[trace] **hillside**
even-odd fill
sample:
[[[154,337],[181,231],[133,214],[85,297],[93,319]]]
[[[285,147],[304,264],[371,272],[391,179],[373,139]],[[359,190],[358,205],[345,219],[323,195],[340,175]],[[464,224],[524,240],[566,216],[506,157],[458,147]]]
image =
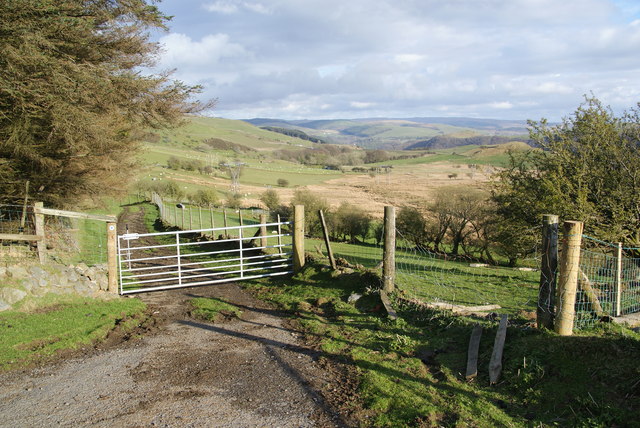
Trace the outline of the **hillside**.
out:
[[[437,147],[441,148],[472,144],[499,144],[509,141],[524,141],[527,133],[525,121],[509,121],[489,119],[457,118],[425,118],[404,119],[384,118],[343,120],[288,120],[260,118],[245,121],[259,127],[273,127],[294,129],[316,137],[331,143],[354,145],[369,149],[385,149],[400,150],[408,148],[437,148],[424,146],[424,142],[436,138],[446,138],[450,143]],[[454,142],[456,138],[464,139],[474,137],[495,137],[500,139],[488,142],[468,141]]]
[[[443,149],[471,145],[477,145],[481,146],[490,145],[497,145],[510,143],[515,141],[527,144],[528,138],[513,136],[495,136],[477,135],[469,137],[443,136],[438,136],[411,144],[404,149],[409,150],[424,150]]]

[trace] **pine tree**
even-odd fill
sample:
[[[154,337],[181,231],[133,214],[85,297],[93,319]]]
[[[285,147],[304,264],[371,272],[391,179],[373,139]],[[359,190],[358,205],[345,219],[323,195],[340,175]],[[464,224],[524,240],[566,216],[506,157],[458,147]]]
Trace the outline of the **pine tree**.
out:
[[[27,180],[35,193],[30,196],[52,205],[62,206],[84,198],[116,192],[123,189],[136,164],[136,155],[142,135],[151,128],[177,125],[184,114],[208,107],[188,100],[201,89],[170,80],[170,73],[156,75],[144,74],[142,69],[151,66],[160,46],[149,41],[149,30],[164,29],[168,18],[144,0],[5,0],[0,3],[0,195],[5,200],[21,196]]]

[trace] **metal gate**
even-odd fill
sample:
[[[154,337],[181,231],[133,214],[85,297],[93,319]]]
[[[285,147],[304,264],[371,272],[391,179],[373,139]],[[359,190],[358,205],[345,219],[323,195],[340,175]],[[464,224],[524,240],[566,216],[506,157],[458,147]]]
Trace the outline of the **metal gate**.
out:
[[[283,226],[290,226],[292,222],[280,222],[206,229],[152,233],[129,233],[117,236],[120,294],[128,294],[171,289],[274,276],[289,274],[293,272],[291,233],[283,233]]]

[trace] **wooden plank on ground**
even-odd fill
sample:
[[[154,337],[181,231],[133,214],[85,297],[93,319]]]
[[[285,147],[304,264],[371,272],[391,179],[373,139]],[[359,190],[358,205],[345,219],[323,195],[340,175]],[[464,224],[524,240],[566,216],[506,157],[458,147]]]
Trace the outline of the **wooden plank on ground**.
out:
[[[390,300],[386,291],[382,290],[381,289],[380,294],[381,300],[387,312],[390,319],[395,320],[398,318],[397,314],[393,308],[391,304]]]
[[[11,234],[3,233],[1,234],[0,235],[0,240],[24,241],[39,241],[43,239],[44,237],[40,235],[33,235],[15,234]]]
[[[491,359],[489,366],[490,384],[495,384],[500,376],[502,368],[502,359],[504,346],[506,337],[506,333],[508,317],[505,313],[501,318],[494,342],[494,346]]]
[[[473,329],[471,335],[469,343],[467,363],[466,374],[465,376],[467,380],[471,380],[477,376],[477,371],[478,357],[480,341],[482,334],[482,326],[476,324]]]
[[[110,215],[99,215],[83,213],[53,209],[41,208],[34,207],[34,213],[39,214],[59,216],[71,218],[84,219],[109,222],[117,222],[116,216]]]

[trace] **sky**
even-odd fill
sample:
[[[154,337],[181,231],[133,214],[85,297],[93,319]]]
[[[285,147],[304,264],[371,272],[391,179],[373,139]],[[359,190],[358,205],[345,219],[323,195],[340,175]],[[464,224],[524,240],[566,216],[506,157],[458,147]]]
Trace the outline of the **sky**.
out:
[[[219,99],[215,109],[206,115],[236,119],[263,117],[286,119],[320,119],[390,117],[398,118],[443,116],[525,120],[546,118],[554,122],[571,115],[585,98],[592,94],[619,113],[640,103],[640,0],[163,0],[157,7],[171,17],[169,31],[152,36],[164,47],[155,70],[176,69],[173,77],[186,83],[203,85],[202,99]]]

